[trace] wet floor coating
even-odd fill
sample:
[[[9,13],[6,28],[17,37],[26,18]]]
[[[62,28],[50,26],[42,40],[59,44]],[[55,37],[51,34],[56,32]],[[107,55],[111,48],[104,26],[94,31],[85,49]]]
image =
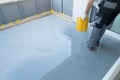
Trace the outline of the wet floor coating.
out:
[[[112,37],[105,35],[101,41],[100,47],[96,48],[97,49],[93,51],[89,51],[87,47],[87,42],[91,32],[91,29],[88,30],[88,32],[77,32],[74,27],[71,32],[72,32],[72,53],[71,57],[62,63],[61,65],[54,69],[41,79],[42,80],[102,80],[102,79],[112,66],[117,59],[119,58],[120,54],[120,49],[119,51],[120,45],[120,41],[119,41],[115,39],[111,39]]]
[[[100,47],[97,48],[93,51],[89,51],[87,47],[87,42],[89,38],[91,31],[91,29],[88,29],[88,32],[77,32],[73,27],[71,31],[72,35],[72,54],[70,58],[68,60],[63,63],[62,68],[61,66],[56,68],[41,79],[42,80],[74,80],[102,80],[102,79],[112,66],[117,59],[119,58],[120,54],[120,49],[119,51],[120,45],[120,41],[111,37],[105,34],[101,41]]]

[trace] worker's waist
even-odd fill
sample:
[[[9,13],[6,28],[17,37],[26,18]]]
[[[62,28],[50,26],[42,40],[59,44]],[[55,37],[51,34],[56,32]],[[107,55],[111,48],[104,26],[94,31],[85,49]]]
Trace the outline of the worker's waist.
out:
[[[106,1],[101,1],[103,2],[99,3],[103,5],[100,7],[110,8],[111,9],[115,9],[119,4],[120,6],[120,3],[110,1],[104,0]]]
[[[120,0],[105,0],[103,1],[110,2],[120,4]]]

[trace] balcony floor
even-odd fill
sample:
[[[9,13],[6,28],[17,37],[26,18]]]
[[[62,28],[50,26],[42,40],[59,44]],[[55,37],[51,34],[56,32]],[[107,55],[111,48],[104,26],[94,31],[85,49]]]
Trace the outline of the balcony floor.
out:
[[[101,42],[101,44],[99,48],[92,52],[88,51],[87,47],[86,46],[86,42],[88,38],[91,31],[90,29],[87,33],[84,33],[76,32],[75,28],[75,24],[67,21],[55,16],[51,15],[43,18],[28,22],[23,24],[0,32],[0,80],[89,80],[101,80],[102,78],[105,74],[110,68],[120,55],[120,49],[119,51],[120,46],[120,42],[108,36],[104,36],[104,37]]]

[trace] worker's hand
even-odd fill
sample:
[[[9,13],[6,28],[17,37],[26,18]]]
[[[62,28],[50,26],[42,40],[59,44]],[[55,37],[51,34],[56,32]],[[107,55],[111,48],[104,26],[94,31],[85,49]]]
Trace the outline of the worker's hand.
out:
[[[99,6],[97,2],[95,5],[95,6],[99,11]]]
[[[85,14],[82,16],[81,15],[82,20],[84,20],[89,16]]]

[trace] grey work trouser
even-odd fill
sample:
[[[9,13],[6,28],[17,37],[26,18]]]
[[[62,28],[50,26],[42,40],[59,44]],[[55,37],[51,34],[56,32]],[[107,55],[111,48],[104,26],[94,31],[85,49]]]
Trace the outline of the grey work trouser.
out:
[[[107,27],[110,23],[112,23],[115,18],[120,12],[120,5],[113,10],[110,11],[112,12],[108,11],[110,13],[105,12],[107,13],[101,12],[99,12],[103,14],[99,16],[96,16],[96,18],[94,22],[95,22],[93,28],[90,38],[88,42],[88,47],[95,47],[96,43],[100,41],[103,35],[104,34]]]
[[[99,43],[103,35],[104,34],[107,27],[108,26],[103,25],[105,26],[99,29],[95,27],[93,27],[93,29],[88,43],[88,47],[95,47],[95,46],[98,41]]]

